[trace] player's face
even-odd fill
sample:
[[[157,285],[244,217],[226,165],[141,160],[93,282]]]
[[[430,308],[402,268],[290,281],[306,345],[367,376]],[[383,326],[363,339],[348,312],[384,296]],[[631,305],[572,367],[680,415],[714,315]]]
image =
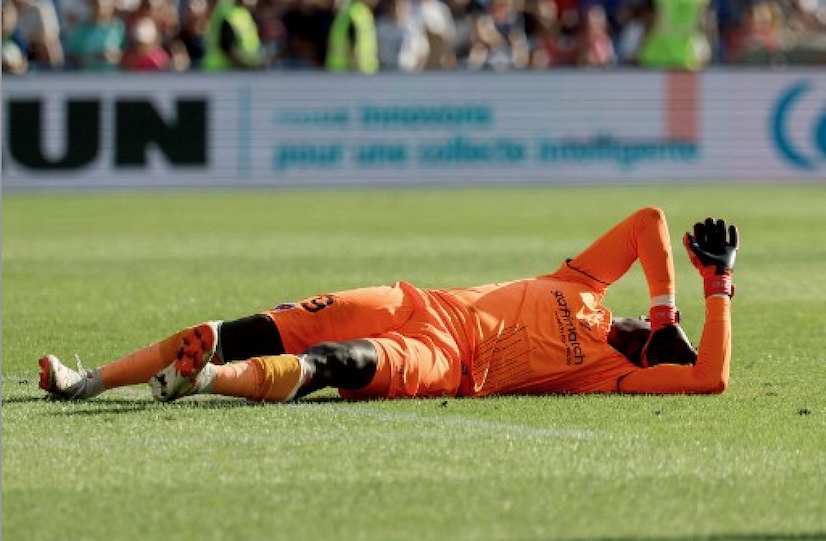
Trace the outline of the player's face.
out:
[[[617,317],[612,320],[611,329],[608,336],[608,344],[621,353],[635,364],[641,367],[641,352],[651,333],[650,323],[646,320],[641,318],[633,318]]]

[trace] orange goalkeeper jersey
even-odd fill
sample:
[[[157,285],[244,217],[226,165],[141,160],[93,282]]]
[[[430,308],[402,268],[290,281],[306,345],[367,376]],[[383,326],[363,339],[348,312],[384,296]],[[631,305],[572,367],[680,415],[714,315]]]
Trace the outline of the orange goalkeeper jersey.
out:
[[[463,379],[459,394],[474,396],[513,393],[580,393],[617,391],[617,380],[637,368],[607,343],[612,313],[601,304],[603,295],[580,283],[561,280],[550,275],[530,279],[434,293],[466,314],[464,333],[468,348],[468,362],[463,368]]]

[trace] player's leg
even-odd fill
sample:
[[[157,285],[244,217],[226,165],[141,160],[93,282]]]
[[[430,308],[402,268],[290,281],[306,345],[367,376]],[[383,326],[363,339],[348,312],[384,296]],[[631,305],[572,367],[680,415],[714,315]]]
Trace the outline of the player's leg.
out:
[[[378,359],[375,347],[368,339],[340,342],[326,342],[312,346],[300,355],[288,354],[255,357],[244,361],[217,366],[205,364],[201,370],[187,373],[176,369],[173,364],[149,381],[153,396],[160,401],[170,401],[193,394],[216,394],[226,396],[241,397],[256,401],[281,402],[297,398],[327,387],[346,389],[360,389],[371,383],[377,371]]]
[[[378,334],[403,323],[409,316],[413,302],[406,297],[400,285],[390,287],[375,287],[342,292],[316,297],[294,304],[284,305],[272,311],[231,321],[218,321],[208,322],[184,329],[162,340],[94,370],[72,369],[63,365],[53,354],[40,359],[40,386],[55,398],[70,399],[90,398],[115,387],[145,383],[166,369],[188,372],[193,364],[202,365],[208,362],[221,363],[225,361],[245,360],[253,357],[277,355],[287,352],[299,353],[312,344],[328,340],[343,340]],[[187,356],[190,344],[201,344],[202,352],[193,351]],[[285,329],[289,349],[286,348],[279,329]]]
[[[311,346],[300,355],[288,354],[258,357],[245,361],[217,366],[205,365],[203,370],[185,375],[171,366],[150,381],[153,396],[160,401],[169,401],[192,394],[206,393],[245,398],[256,401],[281,402],[303,396],[326,387],[338,388],[342,398],[354,400],[379,398],[452,396],[457,393],[461,379],[461,366],[458,346],[448,333],[438,329],[422,310],[400,329],[373,338],[336,342],[325,342]]]
[[[296,392],[296,398],[304,396],[321,389],[329,387],[350,390],[361,389],[370,384],[376,374],[378,366],[378,357],[376,349],[372,342],[368,340],[353,340],[342,342],[325,342],[310,347],[300,357],[302,362],[307,365],[306,377]]]
[[[40,359],[40,387],[54,398],[63,399],[85,399],[93,397],[111,388],[127,385],[145,383],[156,373],[174,361],[178,361],[182,368],[190,371],[193,365],[199,369],[203,364],[213,359],[218,343],[218,330],[221,322],[206,322],[182,330],[160,341],[138,350],[112,362],[93,370],[86,370],[79,366],[77,371],[65,366],[54,355],[48,355]]]
[[[279,333],[272,321],[267,315],[258,314],[231,321],[219,321],[205,322],[182,330],[164,339],[93,370],[86,370],[81,367],[76,371],[64,365],[54,355],[48,355],[40,360],[41,376],[40,386],[55,398],[74,399],[91,398],[106,390],[118,387],[145,383],[163,369],[174,363],[178,364],[178,369],[188,372],[195,366],[199,369],[207,362],[223,363],[223,359],[242,359],[262,355],[276,355],[284,352]]]
[[[197,393],[212,393],[275,401],[290,399],[328,386],[348,388],[365,384],[364,374],[375,372],[375,355],[362,339],[380,335],[407,324],[416,310],[417,289],[404,283],[393,286],[370,287],[318,296],[296,303],[281,305],[267,313],[232,324],[224,323],[218,355],[225,361],[244,361],[220,368],[210,367],[194,373],[181,370],[177,361],[164,368],[149,382],[156,400],[167,401]],[[277,342],[279,349],[267,349]]]

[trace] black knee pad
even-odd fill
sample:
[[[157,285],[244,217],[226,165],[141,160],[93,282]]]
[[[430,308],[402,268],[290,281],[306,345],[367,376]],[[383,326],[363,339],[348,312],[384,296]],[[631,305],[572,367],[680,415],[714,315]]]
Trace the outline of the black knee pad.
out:
[[[373,345],[367,339],[341,342],[325,342],[310,347],[304,352],[305,360],[313,366],[314,371],[313,384],[346,389],[357,389],[367,386],[372,380],[377,370],[377,354]]]
[[[219,341],[223,360],[227,362],[248,359],[254,357],[269,355],[279,355],[284,353],[284,346],[279,332],[274,322],[267,316],[263,314],[258,314],[231,321],[226,321],[221,324]]]

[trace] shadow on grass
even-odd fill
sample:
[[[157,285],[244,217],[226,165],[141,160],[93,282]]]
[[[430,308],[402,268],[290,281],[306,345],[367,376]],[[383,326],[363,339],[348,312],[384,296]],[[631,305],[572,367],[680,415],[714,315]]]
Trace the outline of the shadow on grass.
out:
[[[2,405],[13,404],[25,404],[38,403],[48,401],[47,399],[41,396],[29,396],[25,397],[20,397],[2,398]]]
[[[278,407],[282,404],[275,404],[228,398],[208,398],[185,399],[170,403],[161,403],[148,399],[108,398],[79,401],[67,401],[52,399],[45,397],[29,397],[20,397],[3,398],[2,402],[4,406],[13,407],[17,405],[31,406],[35,404],[64,406],[58,411],[45,411],[45,415],[58,416],[89,416],[136,413],[152,410],[162,411],[189,410],[223,410],[234,408]],[[294,403],[324,404],[345,402],[340,398],[332,396],[321,396],[304,398]]]
[[[297,403],[316,403],[320,404],[335,403],[341,403],[345,402],[343,399],[337,396],[318,396],[316,397],[308,397],[300,399]]]

